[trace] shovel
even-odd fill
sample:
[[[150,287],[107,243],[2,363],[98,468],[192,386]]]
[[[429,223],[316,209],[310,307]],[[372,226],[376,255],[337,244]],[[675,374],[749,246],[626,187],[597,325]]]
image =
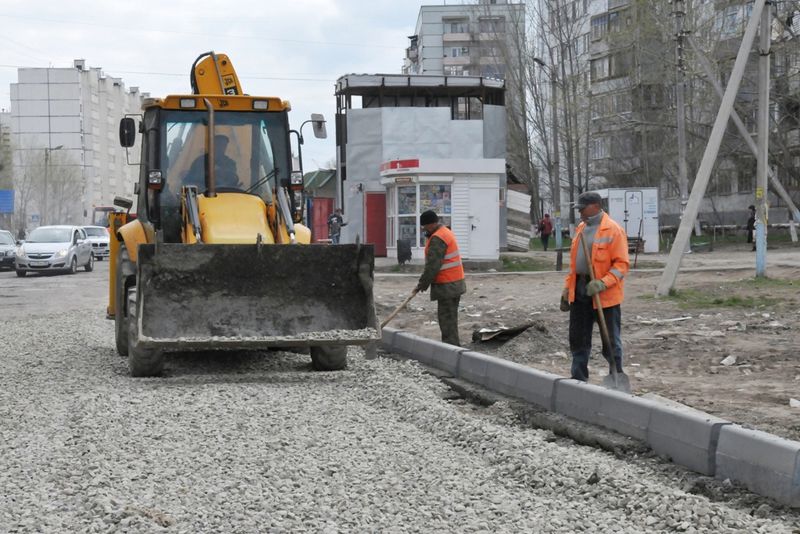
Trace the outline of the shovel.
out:
[[[603,380],[603,386],[610,389],[621,391],[627,393],[631,392],[629,377],[623,372],[618,372],[616,366],[613,356],[610,354],[612,347],[609,334],[605,320],[599,293],[594,293],[593,298],[596,309],[601,337],[603,345],[608,349],[609,354],[607,356],[606,351],[601,351],[609,364],[609,374]],[[591,254],[582,234],[579,237],[589,269],[590,278],[593,282],[595,278],[594,268],[591,262]]]
[[[381,328],[385,327],[413,298],[417,293],[416,289],[381,323]]]

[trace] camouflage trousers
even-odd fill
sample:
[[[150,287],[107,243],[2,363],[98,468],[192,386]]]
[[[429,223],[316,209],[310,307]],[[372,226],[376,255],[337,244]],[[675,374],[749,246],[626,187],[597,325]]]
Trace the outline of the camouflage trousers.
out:
[[[438,299],[438,320],[441,332],[442,342],[460,347],[458,325],[458,309],[460,300],[460,296],[452,298]]]

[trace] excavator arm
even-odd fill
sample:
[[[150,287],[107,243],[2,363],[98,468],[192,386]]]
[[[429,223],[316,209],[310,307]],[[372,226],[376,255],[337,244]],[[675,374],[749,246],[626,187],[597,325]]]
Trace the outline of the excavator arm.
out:
[[[224,54],[216,54],[213,50],[199,55],[192,65],[190,77],[193,94],[218,95],[244,95],[242,88],[235,70],[228,56]]]

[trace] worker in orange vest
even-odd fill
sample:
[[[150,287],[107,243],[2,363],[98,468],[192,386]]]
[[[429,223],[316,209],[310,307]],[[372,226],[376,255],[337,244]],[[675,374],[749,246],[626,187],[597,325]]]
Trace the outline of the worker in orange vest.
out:
[[[428,287],[432,288],[430,298],[438,302],[438,319],[443,343],[460,346],[458,327],[458,309],[461,295],[466,292],[465,276],[460,253],[454,233],[448,228],[439,222],[439,218],[434,211],[429,210],[422,213],[420,217],[420,224],[427,236],[425,251],[425,268],[413,293],[424,292]]]
[[[599,293],[605,319],[608,329],[611,347],[607,347],[603,341],[603,352],[606,356],[613,355],[618,372],[622,373],[621,311],[620,306],[624,297],[624,278],[629,269],[628,243],[625,231],[602,210],[600,195],[595,192],[584,192],[577,199],[574,207],[580,211],[581,220],[571,244],[570,257],[570,271],[566,279],[561,301],[561,310],[570,312],[569,341],[572,355],[571,378],[588,382],[588,361],[590,356],[593,325],[597,320],[592,297]],[[584,239],[590,251],[591,258],[586,258],[579,239]],[[590,264],[594,268],[595,281],[590,278]]]

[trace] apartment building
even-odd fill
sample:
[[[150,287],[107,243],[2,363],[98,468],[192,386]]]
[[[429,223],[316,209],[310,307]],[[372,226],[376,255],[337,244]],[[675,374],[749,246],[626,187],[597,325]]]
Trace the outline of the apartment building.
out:
[[[569,107],[558,122],[562,130],[571,120],[574,126],[569,135],[562,132],[561,175],[569,174],[570,194],[586,189],[659,187],[661,225],[678,224],[682,205],[679,186],[676,95],[677,65],[675,30],[675,3],[628,0],[578,0],[549,3],[547,26],[561,30],[543,36],[544,48],[554,51],[551,67],[556,72],[561,93],[557,105]],[[773,118],[777,126],[771,135],[772,157],[785,186],[797,193],[798,159],[795,138],[800,142],[796,110],[799,47],[795,32],[778,29],[792,18],[790,13],[778,13],[773,38]],[[755,160],[732,123],[722,145],[699,216],[700,221],[715,224],[741,224],[746,218],[748,205],[754,202]],[[707,55],[720,82],[726,83],[748,19],[751,4],[744,0],[687,0],[684,4],[686,30]],[[720,101],[687,40],[684,44],[684,70],[686,82],[686,108],[688,183],[692,182],[704,150]],[[736,105],[752,136],[755,132],[757,51],[754,46]],[[770,221],[782,221],[788,213],[781,209]],[[770,206],[781,206],[781,199],[770,193]],[[565,152],[572,149],[571,159]]]
[[[525,111],[524,91],[526,71],[520,62],[520,52],[525,50],[525,4],[510,2],[506,0],[479,0],[471,4],[447,5],[428,5],[420,7],[414,35],[410,36],[402,70],[403,74],[418,75],[475,76],[505,80],[506,89],[505,104],[507,112],[507,159],[512,173],[520,177],[523,182],[529,181],[533,173],[528,156],[527,115]]]
[[[121,78],[107,76],[100,67],[88,67],[84,59],[76,59],[69,68],[18,68],[18,82],[11,85],[11,126],[14,155],[13,162],[15,176],[29,176],[28,187],[35,184],[34,190],[16,196],[30,198],[24,207],[27,227],[45,223],[86,223],[91,221],[94,206],[109,206],[117,195],[132,196],[134,183],[138,175],[138,166],[127,165],[126,150],[119,146],[118,127],[120,119],[127,114],[140,112],[143,97],[149,96],[136,87],[126,88]],[[138,153],[132,150],[133,162],[138,161]]]

